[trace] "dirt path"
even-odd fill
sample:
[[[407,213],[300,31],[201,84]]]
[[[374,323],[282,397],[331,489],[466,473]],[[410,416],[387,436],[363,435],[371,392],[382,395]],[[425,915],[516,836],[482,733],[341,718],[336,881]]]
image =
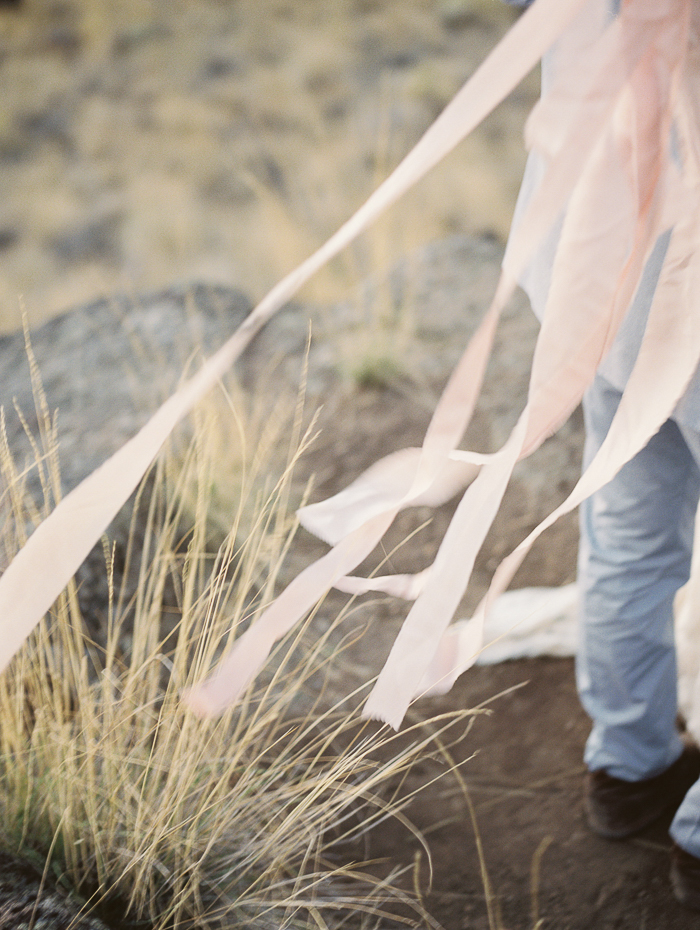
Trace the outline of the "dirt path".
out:
[[[543,927],[553,930],[689,930],[698,926],[698,915],[683,910],[672,897],[668,880],[668,819],[625,843],[602,840],[587,830],[581,805],[582,748],[589,726],[576,698],[572,660],[537,659],[472,670],[458,684],[448,700],[430,709],[455,705],[474,706],[494,694],[525,684],[489,705],[492,715],[478,717],[468,738],[455,751],[456,761],[467,759],[462,772],[472,800],[483,847],[483,858],[492,890],[495,925],[510,930],[525,930],[534,927],[533,900]],[[428,833],[435,872],[427,907],[447,930],[485,930],[490,927],[474,833],[462,792],[448,781],[416,802],[409,814]],[[388,850],[405,859],[419,846],[387,836],[377,839],[376,852]]]

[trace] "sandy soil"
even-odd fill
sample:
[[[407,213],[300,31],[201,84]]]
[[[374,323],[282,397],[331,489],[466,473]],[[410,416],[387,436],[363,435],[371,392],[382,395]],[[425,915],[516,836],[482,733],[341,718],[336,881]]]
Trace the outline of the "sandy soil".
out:
[[[516,15],[493,0],[248,0],[116,0],[108,4],[80,0],[27,0],[11,9],[0,7],[0,309],[0,327],[12,330],[19,320],[21,294],[33,323],[82,301],[118,290],[138,291],[194,277],[233,284],[257,297],[339,224],[418,137]],[[522,930],[535,925],[563,930],[685,930],[699,924],[672,901],[666,880],[668,840],[662,824],[627,844],[605,843],[585,830],[580,804],[581,752],[588,726],[576,700],[571,661],[539,659],[474,670],[448,696],[424,703],[420,715],[491,701],[454,753],[473,802],[493,897],[489,918],[484,876],[465,795],[451,775],[423,791],[408,812],[431,843],[433,874],[425,904],[444,930],[495,927]],[[504,238],[524,160],[520,139],[522,123],[538,92],[536,75],[385,222],[312,286],[306,297],[329,304],[424,241],[457,233],[485,233],[497,240]],[[383,452],[419,441],[454,349],[443,335],[440,367],[423,369],[421,379],[396,379],[355,392],[352,414],[340,387],[324,413],[337,429],[322,441],[304,467],[317,474],[319,495],[337,488]],[[497,560],[564,494],[576,475],[581,425],[575,420],[559,445],[543,451],[541,493],[532,497],[517,482],[481,557],[466,612],[482,591]],[[519,584],[560,584],[574,577],[576,525],[570,520],[539,548],[519,577]],[[378,670],[404,610],[382,600],[354,614],[360,626],[373,619],[372,633],[357,646],[352,673],[361,679]],[[372,839],[371,854],[390,863],[412,863],[421,847],[398,826],[384,826]],[[450,517],[449,508],[439,511],[424,538],[394,558],[396,568],[422,567]],[[471,439],[478,445],[498,442],[487,405]],[[426,757],[417,781],[445,770],[441,761]],[[396,541],[423,515],[398,521]],[[308,539],[297,558],[306,559],[321,549]],[[429,879],[425,854],[417,869],[425,888]],[[347,672],[337,688],[349,687]]]

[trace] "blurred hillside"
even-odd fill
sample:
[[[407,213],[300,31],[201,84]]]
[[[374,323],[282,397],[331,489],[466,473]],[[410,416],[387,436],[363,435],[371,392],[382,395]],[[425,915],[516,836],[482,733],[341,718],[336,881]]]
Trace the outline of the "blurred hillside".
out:
[[[22,300],[34,324],[73,304],[119,291],[130,293],[196,278],[242,287],[256,298],[338,227],[410,148],[514,19],[513,10],[493,0],[218,0],[26,0],[0,10],[0,330],[18,326]],[[315,281],[308,295],[314,299],[338,299],[350,284],[427,240],[463,231],[505,236],[523,165],[522,123],[537,95],[538,75],[532,75],[520,90],[359,245]]]

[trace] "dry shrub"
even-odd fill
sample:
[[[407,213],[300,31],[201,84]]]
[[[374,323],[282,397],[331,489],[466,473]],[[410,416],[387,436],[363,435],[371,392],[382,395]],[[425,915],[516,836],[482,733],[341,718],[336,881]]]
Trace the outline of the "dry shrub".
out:
[[[406,925],[430,925],[416,895],[398,891],[393,876],[379,880],[361,859],[348,859],[349,844],[388,817],[404,818],[401,787],[413,763],[467,712],[431,722],[430,733],[418,726],[400,736],[358,718],[356,694],[337,707],[324,700],[323,675],[343,657],[332,628],[314,640],[305,634],[313,620],[283,641],[241,703],[218,720],[201,722],[185,709],[179,697],[182,688],[200,679],[232,640],[272,598],[279,569],[296,527],[288,506],[294,464],[310,437],[301,430],[298,405],[292,424],[290,453],[274,481],[264,464],[280,443],[271,441],[269,419],[255,439],[250,412],[221,417],[231,401],[201,410],[183,455],[167,449],[155,465],[148,488],[145,537],[128,557],[140,561],[138,591],[128,603],[114,590],[104,643],[100,647],[87,637],[74,586],[68,588],[0,680],[0,844],[49,864],[49,875],[81,895],[88,909],[116,899],[129,915],[155,928],[237,926],[258,928],[376,926],[391,914]],[[40,515],[29,502],[6,440],[0,449],[3,486],[1,539],[7,561]],[[213,508],[222,506],[218,480],[222,438],[244,450],[235,469],[236,501],[223,542],[211,550]],[[34,450],[47,501],[60,494],[55,437],[45,401],[41,400],[44,430]],[[175,592],[169,608],[165,591]]]

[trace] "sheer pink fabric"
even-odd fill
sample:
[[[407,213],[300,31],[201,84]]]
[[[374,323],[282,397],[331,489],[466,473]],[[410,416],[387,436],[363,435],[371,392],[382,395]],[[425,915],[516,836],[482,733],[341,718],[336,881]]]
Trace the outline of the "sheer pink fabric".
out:
[[[332,585],[355,591],[378,588],[415,600],[364,711],[398,728],[411,700],[429,690],[444,690],[474,661],[482,645],[484,616],[491,598],[505,588],[535,538],[558,517],[610,479],[668,417],[691,378],[700,357],[700,301],[696,301],[700,220],[697,40],[697,15],[689,0],[627,0],[616,20],[609,21],[601,0],[536,0],[393,174],[333,238],[278,285],[198,375],[167,402],[137,436],[71,494],[38,529],[0,580],[0,667],[4,667],[65,584],[136,485],[169,432],[242,351],[254,333],[315,272],[433,166],[511,90],[551,45],[558,42],[552,88],[532,114],[526,138],[545,157],[547,169],[512,237],[503,274],[492,305],[454,373],[436,409],[422,448],[390,455],[333,500],[303,509],[301,522],[332,545],[328,554],[302,572],[236,643],[208,680],[189,690],[184,698],[198,714],[219,714],[245,691],[274,645]],[[497,570],[490,594],[471,622],[449,627],[479,550],[497,511],[516,462],[533,451],[564,422],[579,401],[614,338],[659,232],[674,230],[637,363],[606,442],[568,500],[518,546]],[[475,406],[501,308],[552,226],[564,216],[525,409],[504,448],[489,457],[456,451]],[[403,576],[365,581],[348,575],[373,550],[400,509],[420,503],[436,505],[468,485],[433,565],[414,578]],[[680,142],[682,171],[671,158],[669,141],[672,122]]]

